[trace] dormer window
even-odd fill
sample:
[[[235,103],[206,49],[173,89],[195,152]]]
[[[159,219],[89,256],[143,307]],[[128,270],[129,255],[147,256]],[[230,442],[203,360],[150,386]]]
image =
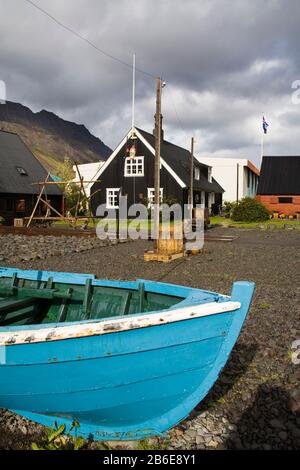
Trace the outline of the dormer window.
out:
[[[200,180],[200,171],[199,167],[195,167],[195,180]]]
[[[28,173],[27,172],[23,167],[17,166],[16,169],[20,175],[27,176],[28,176]]]
[[[131,176],[144,176],[144,159],[143,155],[138,157],[126,157],[125,161],[124,176],[128,177]]]

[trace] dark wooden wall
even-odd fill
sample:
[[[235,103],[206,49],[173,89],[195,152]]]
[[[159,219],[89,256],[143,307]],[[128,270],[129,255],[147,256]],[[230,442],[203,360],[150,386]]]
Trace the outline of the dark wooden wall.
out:
[[[138,138],[136,144],[137,150],[136,156],[144,156],[144,176],[128,177],[124,177],[124,167],[127,144],[122,148],[111,163],[101,175],[100,180],[92,186],[91,193],[100,190],[92,197],[91,204],[92,213],[96,214],[97,207],[101,204],[106,203],[106,188],[122,188],[122,195],[127,195],[128,199],[128,206],[137,203],[146,202],[147,194],[147,188],[154,188],[154,156]],[[173,198],[182,205],[185,201],[185,193],[178,183],[162,165],[161,172],[161,183],[160,185],[163,189],[163,196]]]
[[[2,193],[0,196],[0,216],[4,218],[6,224],[13,224],[14,218],[21,218],[30,216],[34,207],[38,195],[18,194],[10,194]],[[61,211],[63,206],[63,199],[61,195],[53,195],[49,196],[46,196],[52,206],[59,211]],[[44,215],[45,211],[45,205],[41,205],[38,209],[35,215]]]

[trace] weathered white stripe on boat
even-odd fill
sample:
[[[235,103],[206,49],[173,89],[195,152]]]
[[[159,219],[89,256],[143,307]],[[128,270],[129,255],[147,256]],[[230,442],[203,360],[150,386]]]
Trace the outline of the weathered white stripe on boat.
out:
[[[94,322],[70,324],[65,326],[58,324],[49,328],[34,329],[0,332],[0,346],[53,341],[67,339],[105,334],[155,326],[175,322],[238,310],[242,304],[235,301],[229,301],[220,303],[210,303],[162,311],[157,313],[115,318]]]

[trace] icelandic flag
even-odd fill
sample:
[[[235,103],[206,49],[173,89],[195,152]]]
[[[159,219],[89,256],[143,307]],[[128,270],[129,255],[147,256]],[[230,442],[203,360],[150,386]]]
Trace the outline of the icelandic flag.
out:
[[[267,135],[267,129],[269,125],[268,124],[266,121],[264,116],[263,115],[262,127],[265,135],[266,133]]]

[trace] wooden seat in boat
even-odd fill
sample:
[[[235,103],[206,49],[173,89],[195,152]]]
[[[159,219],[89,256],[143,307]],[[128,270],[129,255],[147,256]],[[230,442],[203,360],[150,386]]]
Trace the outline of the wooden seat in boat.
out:
[[[22,298],[11,297],[0,299],[0,325],[4,326],[7,325],[25,324],[32,323],[36,315],[37,300],[33,298]]]

